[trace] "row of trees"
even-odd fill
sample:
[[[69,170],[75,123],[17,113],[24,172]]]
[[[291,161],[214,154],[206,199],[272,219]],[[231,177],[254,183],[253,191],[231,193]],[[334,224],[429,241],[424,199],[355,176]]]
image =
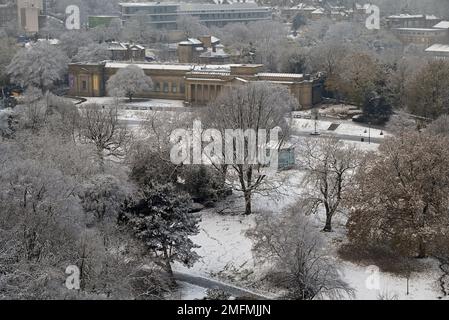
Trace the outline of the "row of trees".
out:
[[[190,207],[191,196],[176,186],[153,179],[142,184],[134,180],[125,167],[127,151],[134,148],[132,133],[118,120],[117,109],[93,105],[84,106],[79,112],[71,102],[48,94],[43,98],[41,91],[29,88],[17,108],[0,111],[0,243],[0,262],[1,274],[0,297],[26,299],[70,298],[75,299],[105,298],[126,299],[161,299],[171,290],[173,281],[171,265],[175,260],[189,266],[199,257],[192,251],[196,247],[188,238],[198,232],[199,218],[192,214]],[[79,269],[80,291],[71,291],[64,287],[66,267],[76,265]]]

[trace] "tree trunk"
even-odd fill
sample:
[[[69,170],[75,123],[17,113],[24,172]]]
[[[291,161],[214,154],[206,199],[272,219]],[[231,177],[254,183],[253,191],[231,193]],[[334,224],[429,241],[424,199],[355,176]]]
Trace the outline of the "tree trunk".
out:
[[[419,239],[418,250],[418,254],[417,258],[420,259],[426,258],[427,256],[426,251],[426,247],[424,242],[422,238]]]
[[[246,190],[244,193],[245,199],[245,215],[251,215],[252,213],[251,195],[251,191],[250,190]]]
[[[170,260],[167,253],[165,251],[163,255],[164,257],[165,268],[164,268],[168,275],[172,284],[175,284],[176,282],[174,276],[173,271]]]
[[[325,226],[323,230],[325,232],[332,232],[332,214],[328,213],[326,215],[326,222]]]

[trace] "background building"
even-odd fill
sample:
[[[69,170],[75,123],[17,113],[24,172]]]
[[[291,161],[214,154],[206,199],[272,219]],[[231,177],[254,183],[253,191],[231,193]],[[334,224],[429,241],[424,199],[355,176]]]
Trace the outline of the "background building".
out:
[[[14,2],[10,1],[5,3],[0,3],[0,27],[5,27],[10,23],[16,19],[17,15],[17,8]]]
[[[263,65],[249,64],[208,65],[172,64],[148,64],[136,64],[153,80],[153,87],[151,91],[139,93],[139,97],[182,100],[195,105],[203,105],[214,99],[224,90],[230,87],[256,81],[266,81],[287,86],[298,102],[297,108],[307,108],[321,101],[321,82],[316,79],[312,79],[309,75],[277,73],[266,73],[262,72]],[[106,87],[107,80],[119,70],[126,67],[129,63],[106,62],[97,64],[89,63],[77,63],[69,65],[69,96],[107,96]]]
[[[434,44],[425,50],[426,54],[429,56],[439,59],[449,60],[449,44]]]
[[[181,63],[190,63],[213,64],[225,64],[230,62],[230,55],[224,52],[224,46],[220,42],[218,38],[211,36],[204,36],[197,39],[193,38],[188,39],[179,43],[177,51],[178,53],[178,61]]]
[[[184,16],[193,16],[198,18],[201,22],[207,26],[222,26],[228,23],[244,23],[263,20],[272,20],[272,14],[271,9],[267,7],[260,7],[254,3],[213,4],[180,3],[158,2],[147,2],[143,3],[120,3],[121,20],[125,21],[139,15],[146,15],[147,23],[157,28],[173,29],[177,28],[176,22],[179,17]]]
[[[112,60],[119,61],[145,61],[146,55],[146,51],[145,47],[137,44],[124,43],[120,42],[107,42],[108,49],[111,53]]]
[[[17,0],[18,25],[21,29],[27,33],[37,33],[39,30],[39,17],[43,9],[43,0]]]

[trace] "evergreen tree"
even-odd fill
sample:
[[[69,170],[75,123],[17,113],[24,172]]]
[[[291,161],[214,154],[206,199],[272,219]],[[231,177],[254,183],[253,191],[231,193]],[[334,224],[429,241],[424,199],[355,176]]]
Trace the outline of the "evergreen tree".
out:
[[[143,242],[150,252],[155,258],[157,263],[171,276],[173,276],[172,263],[177,261],[189,267],[193,265],[200,257],[192,250],[199,247],[192,242],[190,237],[198,234],[200,218],[194,214],[189,212],[191,203],[190,197],[185,193],[180,192],[171,184],[157,185],[148,185],[142,189],[140,199],[126,206],[125,211],[124,220],[132,230],[135,236]]]

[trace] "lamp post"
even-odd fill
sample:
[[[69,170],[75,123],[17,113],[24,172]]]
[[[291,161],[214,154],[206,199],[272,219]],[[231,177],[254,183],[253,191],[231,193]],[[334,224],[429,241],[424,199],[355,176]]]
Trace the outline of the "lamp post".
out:
[[[368,136],[369,145],[371,142],[371,136],[370,132],[371,128],[371,122],[369,122],[369,129],[368,133],[369,137]]]

